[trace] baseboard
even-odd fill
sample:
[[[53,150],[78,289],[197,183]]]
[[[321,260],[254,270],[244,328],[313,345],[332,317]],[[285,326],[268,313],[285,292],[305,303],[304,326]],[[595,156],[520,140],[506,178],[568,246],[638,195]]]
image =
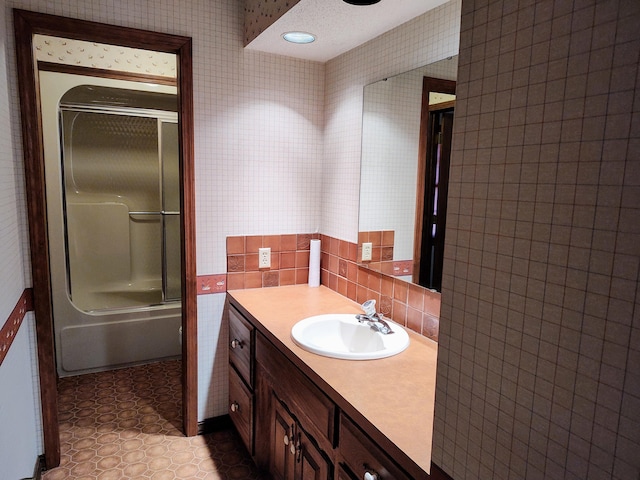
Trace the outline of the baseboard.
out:
[[[227,429],[232,427],[232,423],[229,415],[227,414],[221,416],[209,418],[202,421],[198,423],[198,435],[201,435]]]

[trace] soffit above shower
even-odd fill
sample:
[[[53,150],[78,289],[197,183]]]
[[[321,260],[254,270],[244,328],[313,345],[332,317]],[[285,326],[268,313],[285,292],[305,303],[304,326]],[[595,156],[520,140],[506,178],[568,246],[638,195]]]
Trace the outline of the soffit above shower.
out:
[[[262,0],[245,0],[245,21],[244,44],[247,49],[321,62],[325,62],[362,44],[447,2],[447,0],[381,0],[378,4],[367,6],[358,6],[350,5],[341,0],[278,0],[266,2]],[[282,39],[282,34],[289,31],[302,31],[314,34],[317,41],[303,45],[290,44]]]

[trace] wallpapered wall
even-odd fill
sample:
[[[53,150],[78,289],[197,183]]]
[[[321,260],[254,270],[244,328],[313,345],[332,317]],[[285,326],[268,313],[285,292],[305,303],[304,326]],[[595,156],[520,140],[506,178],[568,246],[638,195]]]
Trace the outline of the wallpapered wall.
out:
[[[44,35],[35,35],[33,41],[37,61],[57,63],[89,68],[94,68],[175,78],[177,72],[175,55],[166,53],[76,40],[60,38]]]
[[[447,224],[447,241],[441,315],[433,460],[457,480],[482,478],[505,479],[639,479],[640,470],[640,420],[640,233],[639,102],[640,3],[636,1],[463,1],[457,99]]]
[[[28,255],[27,236],[25,225],[26,211],[23,188],[24,180],[22,164],[16,161],[15,136],[20,124],[13,124],[15,103],[9,93],[9,80],[6,67],[11,48],[4,34],[0,34],[0,245],[0,329],[4,325],[30,282],[28,271],[30,267]],[[8,478],[21,478],[32,474],[35,460],[42,450],[40,443],[40,416],[36,359],[31,345],[35,345],[34,313],[27,313],[0,367],[0,454],[1,476]],[[6,16],[4,2],[0,2],[0,25],[4,25]]]
[[[219,274],[226,271],[225,237],[235,235],[265,235],[310,232],[324,233],[353,242],[357,241],[362,90],[364,84],[455,54],[458,48],[460,1],[454,0],[373,41],[326,64],[242,50],[243,4],[234,0],[191,0],[185,3],[162,0],[111,1],[94,3],[71,0],[57,0],[45,3],[35,0],[10,0],[6,6],[193,37],[195,147],[197,275]],[[222,318],[224,294],[198,296],[198,372],[199,420],[226,413],[227,382],[225,328]],[[11,18],[7,15],[5,40],[7,44],[10,111],[13,139],[13,159],[21,158],[17,88]],[[27,216],[23,211],[18,221],[24,231]],[[28,252],[26,235],[20,239],[24,250]],[[19,195],[23,195],[23,179],[18,179]],[[15,169],[21,174],[21,162],[15,159]]]

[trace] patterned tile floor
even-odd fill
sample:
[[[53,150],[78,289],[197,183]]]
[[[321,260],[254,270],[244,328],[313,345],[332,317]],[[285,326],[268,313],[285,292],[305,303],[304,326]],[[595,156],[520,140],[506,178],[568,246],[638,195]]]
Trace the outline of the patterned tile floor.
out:
[[[165,362],[61,379],[59,385],[59,414],[61,441],[61,466],[43,473],[43,480],[73,479],[78,480],[139,479],[162,480],[166,479],[243,480],[266,478],[260,476],[236,432],[232,429],[212,433],[207,435],[187,438],[180,431],[181,420],[180,361]]]

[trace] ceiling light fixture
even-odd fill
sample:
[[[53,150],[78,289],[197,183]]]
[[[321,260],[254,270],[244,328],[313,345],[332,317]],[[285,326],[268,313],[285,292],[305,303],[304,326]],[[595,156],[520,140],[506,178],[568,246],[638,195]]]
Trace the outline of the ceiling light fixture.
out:
[[[374,4],[379,3],[380,0],[343,0],[344,2],[352,5],[363,6],[373,5]]]
[[[294,31],[288,32],[283,34],[282,37],[287,41],[291,43],[300,44],[306,44],[314,42],[316,38],[314,35],[306,32]]]

